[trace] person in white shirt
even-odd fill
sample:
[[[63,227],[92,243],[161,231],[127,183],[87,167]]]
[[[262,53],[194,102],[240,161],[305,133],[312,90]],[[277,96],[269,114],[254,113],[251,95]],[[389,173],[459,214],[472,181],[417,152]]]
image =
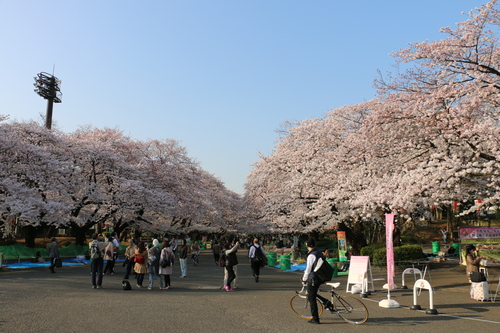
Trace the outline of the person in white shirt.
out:
[[[323,253],[316,248],[316,243],[313,238],[309,238],[306,243],[306,246],[308,250],[307,259],[307,265],[302,278],[302,284],[307,286],[307,291],[309,303],[310,305],[312,318],[308,323],[316,324],[320,324],[317,305],[316,298],[320,298],[322,303],[328,308],[331,308],[331,302],[317,294],[319,288],[322,282],[317,278],[313,270],[319,258],[326,260],[326,258]]]

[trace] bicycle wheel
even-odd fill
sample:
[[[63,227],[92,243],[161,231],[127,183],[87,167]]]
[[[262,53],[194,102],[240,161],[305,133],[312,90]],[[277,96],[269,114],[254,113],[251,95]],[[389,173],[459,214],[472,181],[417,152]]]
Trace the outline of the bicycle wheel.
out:
[[[339,316],[345,321],[352,324],[363,324],[368,318],[368,311],[365,305],[358,299],[354,297],[350,296],[340,296],[339,298],[335,298],[333,306],[336,312],[337,311]]]
[[[309,302],[306,295],[300,294],[296,294],[298,295],[293,296],[290,301],[290,306],[293,312],[299,316],[306,319],[312,319],[311,311]],[[318,308],[318,316],[321,316],[323,312],[323,307],[321,303],[317,300],[316,300]]]

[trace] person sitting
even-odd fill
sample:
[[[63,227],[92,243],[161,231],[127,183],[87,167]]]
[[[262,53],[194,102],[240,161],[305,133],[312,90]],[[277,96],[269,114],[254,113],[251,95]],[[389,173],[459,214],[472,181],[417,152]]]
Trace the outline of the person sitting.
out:
[[[40,251],[37,251],[35,255],[35,257],[34,257],[32,262],[35,263],[44,263],[45,261],[41,256],[41,255]]]

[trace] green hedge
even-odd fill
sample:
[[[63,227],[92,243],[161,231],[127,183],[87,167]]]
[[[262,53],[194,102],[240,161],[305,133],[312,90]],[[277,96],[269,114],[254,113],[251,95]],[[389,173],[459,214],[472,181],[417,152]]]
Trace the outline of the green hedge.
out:
[[[362,248],[360,252],[360,255],[363,256],[368,256],[373,259],[373,255],[376,250],[383,248],[385,248],[386,244],[384,243],[373,243],[369,245]]]
[[[424,254],[420,245],[409,244],[394,248],[394,259],[396,265],[404,265],[413,260],[424,258]],[[373,257],[370,257],[374,265],[385,265],[387,261],[386,256],[386,247],[377,249],[373,253]]]
[[[4,246],[0,246],[0,252],[4,253],[4,256],[9,257],[33,258],[35,256],[36,252],[40,251],[42,257],[48,257],[48,249],[44,248],[29,248],[22,244],[14,244],[16,245]],[[61,257],[75,257],[79,255],[85,255],[86,252],[90,250],[88,246],[78,246],[72,245],[65,247],[60,247],[59,250]]]

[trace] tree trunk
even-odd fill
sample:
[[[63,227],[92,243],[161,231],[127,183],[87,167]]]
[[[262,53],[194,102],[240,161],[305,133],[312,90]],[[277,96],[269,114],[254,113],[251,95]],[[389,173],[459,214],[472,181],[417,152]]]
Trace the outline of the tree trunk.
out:
[[[362,248],[367,245],[366,240],[364,236],[364,227],[362,222],[358,219],[351,221],[350,225],[346,224],[347,223],[342,222],[338,224],[338,231],[346,231],[346,237],[347,241],[352,247],[353,255],[359,255]]]
[[[29,225],[22,228],[23,230],[25,241],[25,246],[29,248],[35,248],[35,240],[39,227],[35,227]]]
[[[77,224],[73,222],[71,222],[72,235],[75,237],[75,245],[79,246],[77,245],[83,246],[87,245],[86,240],[86,232],[96,223],[91,223],[80,226]]]

